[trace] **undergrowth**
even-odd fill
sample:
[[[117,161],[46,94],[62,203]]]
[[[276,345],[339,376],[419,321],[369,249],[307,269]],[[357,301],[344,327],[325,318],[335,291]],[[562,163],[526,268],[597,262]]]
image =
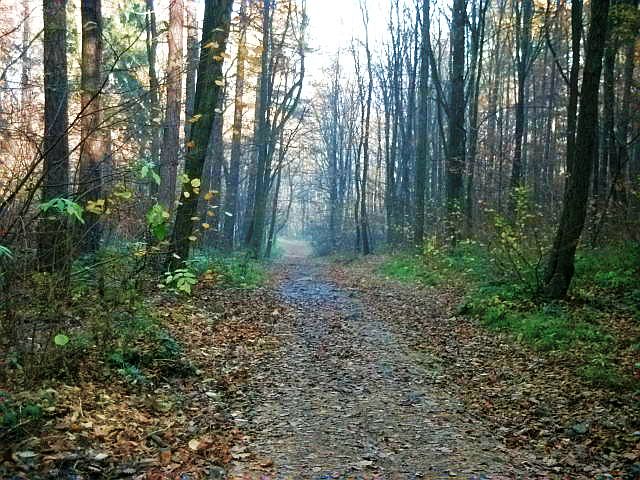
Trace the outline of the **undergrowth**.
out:
[[[46,416],[47,399],[38,394],[41,388],[76,382],[119,382],[126,388],[152,388],[157,382],[170,377],[192,375],[195,368],[183,359],[182,347],[153,311],[153,304],[147,300],[153,297],[156,275],[150,267],[146,256],[135,256],[138,245],[122,243],[104,248],[94,255],[82,257],[75,261],[68,281],[64,282],[54,274],[31,272],[19,278],[15,277],[10,289],[5,291],[0,303],[0,325],[5,334],[0,341],[0,438],[16,438],[26,434]],[[20,334],[20,329],[29,331],[30,339]]]
[[[264,265],[260,262],[251,258],[247,253],[240,252],[228,253],[212,249],[198,252],[189,261],[189,267],[198,275],[205,276],[210,280],[222,286],[230,288],[244,288],[251,289],[259,286],[265,281],[266,275]]]
[[[560,353],[577,365],[577,373],[586,380],[596,385],[614,389],[640,388],[640,325],[640,244],[628,243],[597,249],[582,248],[577,255],[575,277],[568,299],[562,302],[552,302],[539,295],[539,267],[542,262],[528,252],[528,261],[521,263],[521,271],[516,273],[503,262],[504,258],[516,258],[517,254],[506,254],[504,245],[483,245],[477,242],[465,241],[452,250],[436,247],[434,242],[427,242],[422,254],[405,254],[389,258],[381,267],[380,273],[406,282],[418,282],[431,286],[450,286],[463,290],[464,296],[460,312],[478,317],[487,328],[510,334],[516,339],[540,350]]]

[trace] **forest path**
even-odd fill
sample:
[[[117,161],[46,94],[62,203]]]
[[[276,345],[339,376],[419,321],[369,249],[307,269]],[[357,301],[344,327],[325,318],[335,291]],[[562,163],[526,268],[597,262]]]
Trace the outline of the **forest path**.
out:
[[[330,278],[328,266],[303,256],[287,256],[275,270],[275,288],[285,308],[293,310],[293,315],[283,315],[274,324],[275,334],[281,341],[281,347],[258,367],[248,388],[254,400],[240,427],[249,434],[246,447],[238,457],[252,460],[236,463],[231,478],[266,478],[270,479],[299,478],[320,479],[341,478],[385,479],[444,478],[512,478],[513,473],[491,433],[475,418],[465,412],[462,401],[441,385],[437,387],[430,381],[437,373],[421,355],[410,348],[402,328],[390,319],[377,317],[368,312],[357,289],[339,286]]]

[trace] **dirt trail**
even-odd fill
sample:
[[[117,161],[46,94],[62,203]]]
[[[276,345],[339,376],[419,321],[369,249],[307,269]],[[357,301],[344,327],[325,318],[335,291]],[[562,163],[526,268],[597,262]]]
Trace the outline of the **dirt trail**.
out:
[[[330,281],[322,265],[299,255],[286,257],[276,273],[278,294],[286,306],[296,313],[276,322],[275,331],[283,345],[255,373],[250,389],[253,393],[253,408],[240,419],[242,430],[250,433],[247,448],[238,456],[248,460],[236,464],[231,478],[307,478],[311,479],[358,478],[438,479],[443,478],[512,478],[517,474],[501,452],[505,451],[479,421],[466,413],[461,401],[441,387],[437,389],[429,380],[436,374],[419,355],[410,349],[399,326],[366,313],[355,289],[341,289]]]

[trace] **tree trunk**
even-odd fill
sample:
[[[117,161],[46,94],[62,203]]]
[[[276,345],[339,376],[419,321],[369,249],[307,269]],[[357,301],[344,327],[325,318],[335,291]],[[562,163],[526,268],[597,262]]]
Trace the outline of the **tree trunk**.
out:
[[[591,23],[588,36],[582,86],[580,94],[580,105],[574,155],[567,153],[568,172],[562,212],[559,227],[556,234],[545,278],[547,294],[553,298],[561,298],[566,295],[573,277],[575,253],[585,222],[589,192],[589,184],[593,161],[593,154],[597,144],[598,92],[602,69],[602,60],[606,38],[609,6],[609,0],[600,0],[591,4]]]
[[[616,103],[615,88],[615,66],[618,47],[616,39],[613,37],[612,32],[609,32],[608,46],[606,46],[603,61],[603,85],[602,128],[602,150],[601,161],[595,164],[594,173],[594,196],[598,197],[604,193],[604,187],[607,183],[607,177],[613,181],[615,167],[617,163],[617,148],[615,134],[615,107]]]
[[[628,164],[630,159],[629,152],[629,129],[631,121],[631,110],[633,79],[635,63],[634,59],[635,53],[635,37],[628,44],[625,49],[625,59],[623,77],[623,81],[622,106],[619,115],[619,119],[617,133],[617,142],[618,150],[616,158],[617,162],[612,173],[614,193],[613,197],[621,209],[622,218],[626,217],[627,201],[627,191],[624,173],[624,169]],[[634,2],[637,7],[637,0]]]
[[[265,258],[270,258],[272,254],[272,250],[276,239],[276,228],[278,208],[278,204],[281,186],[282,166],[279,166],[276,176],[276,181],[275,190],[273,194],[271,216],[269,230],[267,237],[267,243],[265,251]]]
[[[425,191],[428,156],[429,129],[429,67],[428,48],[430,37],[430,0],[422,0],[422,21],[420,67],[419,77],[417,133],[416,158],[415,199],[416,207],[414,221],[414,244],[421,248],[424,241],[425,209]]]
[[[453,4],[451,34],[451,57],[449,119],[449,136],[447,144],[448,155],[446,187],[447,201],[447,228],[448,240],[451,245],[455,246],[459,237],[460,225],[460,218],[463,194],[463,176],[465,164],[465,105],[464,82],[465,58],[465,31],[466,17],[465,0],[454,0]]]
[[[253,211],[251,233],[249,244],[255,258],[261,258],[264,241],[264,233],[266,217],[268,186],[265,178],[269,153],[269,138],[271,134],[267,116],[268,103],[271,90],[270,86],[271,74],[270,64],[271,44],[271,0],[264,0],[262,27],[262,43],[260,89],[258,101],[256,136],[257,157],[256,168],[256,182]]]
[[[81,137],[78,196],[81,203],[96,202],[101,196],[102,180],[101,175],[102,163],[105,157],[103,135],[101,131],[102,113],[101,91],[103,87],[101,70],[102,66],[102,25],[101,0],[82,0],[81,5],[82,29],[81,84],[81,107],[83,112],[81,122]],[[82,230],[81,249],[84,253],[93,253],[98,250],[101,237],[101,230],[98,216],[89,209],[85,216],[85,223]]]
[[[69,155],[68,132],[68,99],[66,21],[66,0],[43,0],[44,22],[44,94],[45,98],[44,113],[43,164],[42,202],[46,202],[56,197],[67,197],[69,193]],[[39,241],[39,258],[41,268],[46,271],[58,271],[67,269],[70,263],[68,234],[65,221],[60,219],[43,219]]]
[[[373,86],[373,76],[371,54],[369,43],[368,20],[368,13],[365,6],[361,5],[365,27],[365,49],[367,64],[368,81],[366,101],[366,108],[364,122],[364,129],[362,167],[362,181],[361,194],[360,213],[362,244],[362,254],[367,255],[371,254],[369,224],[368,219],[367,196],[367,192],[369,168],[369,147],[371,114],[371,109]]]
[[[522,162],[523,152],[522,153],[526,119],[526,112],[525,105],[526,101],[527,81],[531,56],[531,34],[533,15],[533,0],[522,0],[521,5],[516,7],[516,26],[518,46],[516,50],[517,54],[517,97],[515,117],[516,122],[515,129],[515,144],[510,183],[509,215],[513,219],[515,215],[516,200],[515,195],[517,189],[523,185],[523,166]]]
[[[477,146],[479,126],[478,123],[480,88],[481,78],[482,80],[485,27],[485,22],[486,12],[491,0],[486,0],[480,3],[473,35],[473,40],[472,44],[473,48],[471,65],[473,78],[469,94],[471,98],[470,102],[469,137],[469,150],[468,154],[469,160],[465,210],[466,230],[467,236],[473,236],[474,202],[475,185],[474,183],[475,177]]]
[[[201,199],[203,208],[201,208],[203,215],[207,215],[207,222],[211,224],[211,228],[208,229],[203,236],[203,244],[207,247],[219,248],[221,239],[220,228],[222,219],[220,215],[222,180],[224,161],[224,117],[223,112],[225,92],[221,91],[218,96],[218,102],[214,111],[214,118],[207,150],[201,184],[204,193],[212,195],[209,200]],[[206,212],[212,212],[216,215],[209,218]]]
[[[159,203],[172,213],[175,205],[177,173],[179,163],[180,143],[180,116],[182,97],[182,76],[183,60],[182,56],[183,44],[183,21],[184,9],[182,0],[170,0],[168,42],[168,54],[166,84],[166,106],[163,130],[162,148],[160,160],[160,173],[161,181],[159,195]]]
[[[159,97],[159,83],[156,68],[156,62],[158,39],[156,23],[156,15],[154,9],[154,0],[146,0],[147,14],[145,18],[146,26],[146,42],[149,82],[149,95],[150,133],[150,161],[159,168],[160,138],[160,119],[161,113]],[[152,191],[157,194],[157,185],[152,182]]]
[[[240,11],[240,32],[236,73],[234,115],[231,152],[229,168],[229,174],[227,178],[224,205],[223,219],[224,223],[224,245],[227,250],[232,250],[234,246],[235,230],[238,224],[238,195],[240,179],[240,167],[243,127],[244,105],[245,63],[247,53],[246,46],[246,33],[249,19],[247,13],[247,0],[242,0]]]
[[[580,51],[582,32],[582,22],[583,0],[573,0],[571,10],[572,50],[571,65],[569,83],[569,97],[567,111],[567,145],[566,149],[567,155],[566,161],[567,165],[567,171],[573,171],[573,161],[575,153],[576,132],[579,90],[580,56]],[[567,185],[565,185],[565,190],[567,189]]]
[[[213,58],[225,51],[229,28],[233,0],[206,0],[205,4],[200,57],[194,107],[195,115],[201,115],[191,128],[186,154],[185,175],[190,179],[190,183],[185,183],[181,201],[177,209],[173,237],[173,251],[177,256],[170,255],[169,263],[175,267],[180,261],[188,258],[192,237],[196,234],[194,217],[197,211],[199,191],[197,180],[201,179],[207,150],[214,119],[214,112],[223,88],[218,84],[222,77],[222,63]],[[204,48],[209,45],[213,48]]]
[[[199,49],[198,36],[198,25],[196,16],[197,8],[196,0],[187,0],[185,12],[187,35],[186,45],[187,51],[186,68],[185,111],[185,119],[190,120],[193,116],[195,96],[196,76],[198,64]],[[185,120],[184,127],[184,138],[187,139],[190,137],[191,122]]]

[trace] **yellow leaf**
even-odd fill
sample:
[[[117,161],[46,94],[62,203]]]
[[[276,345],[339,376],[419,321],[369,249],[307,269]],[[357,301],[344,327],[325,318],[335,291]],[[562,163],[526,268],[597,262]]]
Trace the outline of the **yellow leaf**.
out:
[[[210,228],[210,224],[206,223],[202,223],[202,227],[205,229],[209,229]]]
[[[190,193],[188,191],[184,191],[183,194],[183,195],[185,198],[189,198],[190,197]]]
[[[207,202],[208,201],[214,198],[214,193],[210,191],[204,196],[204,198]]]
[[[188,444],[189,448],[194,451],[196,451],[198,450],[200,446],[200,443],[197,439],[193,439],[188,442]]]
[[[225,58],[219,55],[215,55],[213,58],[214,61],[218,62],[222,62],[224,59]]]
[[[201,180],[199,178],[195,178],[193,179],[192,179],[190,183],[191,183],[192,187],[196,187],[194,188],[200,187],[201,183]]]
[[[212,41],[208,43],[202,48],[214,49],[218,49],[220,46],[217,42],[213,41]]]
[[[208,212],[207,210],[207,214],[210,218],[211,217],[215,216],[215,212],[210,210]]]
[[[189,236],[188,239],[189,241],[193,242],[197,241],[197,237],[193,235],[191,236]]]
[[[188,124],[189,123],[193,124],[196,123],[202,118],[202,114],[197,114],[188,120]]]
[[[186,145],[187,148],[194,148],[196,146],[195,142],[191,141],[189,141]]]
[[[190,220],[195,221],[199,221],[200,219],[199,217],[195,216],[190,218],[192,219]]]
[[[85,208],[86,210],[87,211],[96,215],[100,215],[104,213],[105,201],[104,199],[98,199],[100,200],[93,201],[89,200]]]
[[[217,86],[224,87],[225,83],[223,79],[218,79],[214,82]]]

